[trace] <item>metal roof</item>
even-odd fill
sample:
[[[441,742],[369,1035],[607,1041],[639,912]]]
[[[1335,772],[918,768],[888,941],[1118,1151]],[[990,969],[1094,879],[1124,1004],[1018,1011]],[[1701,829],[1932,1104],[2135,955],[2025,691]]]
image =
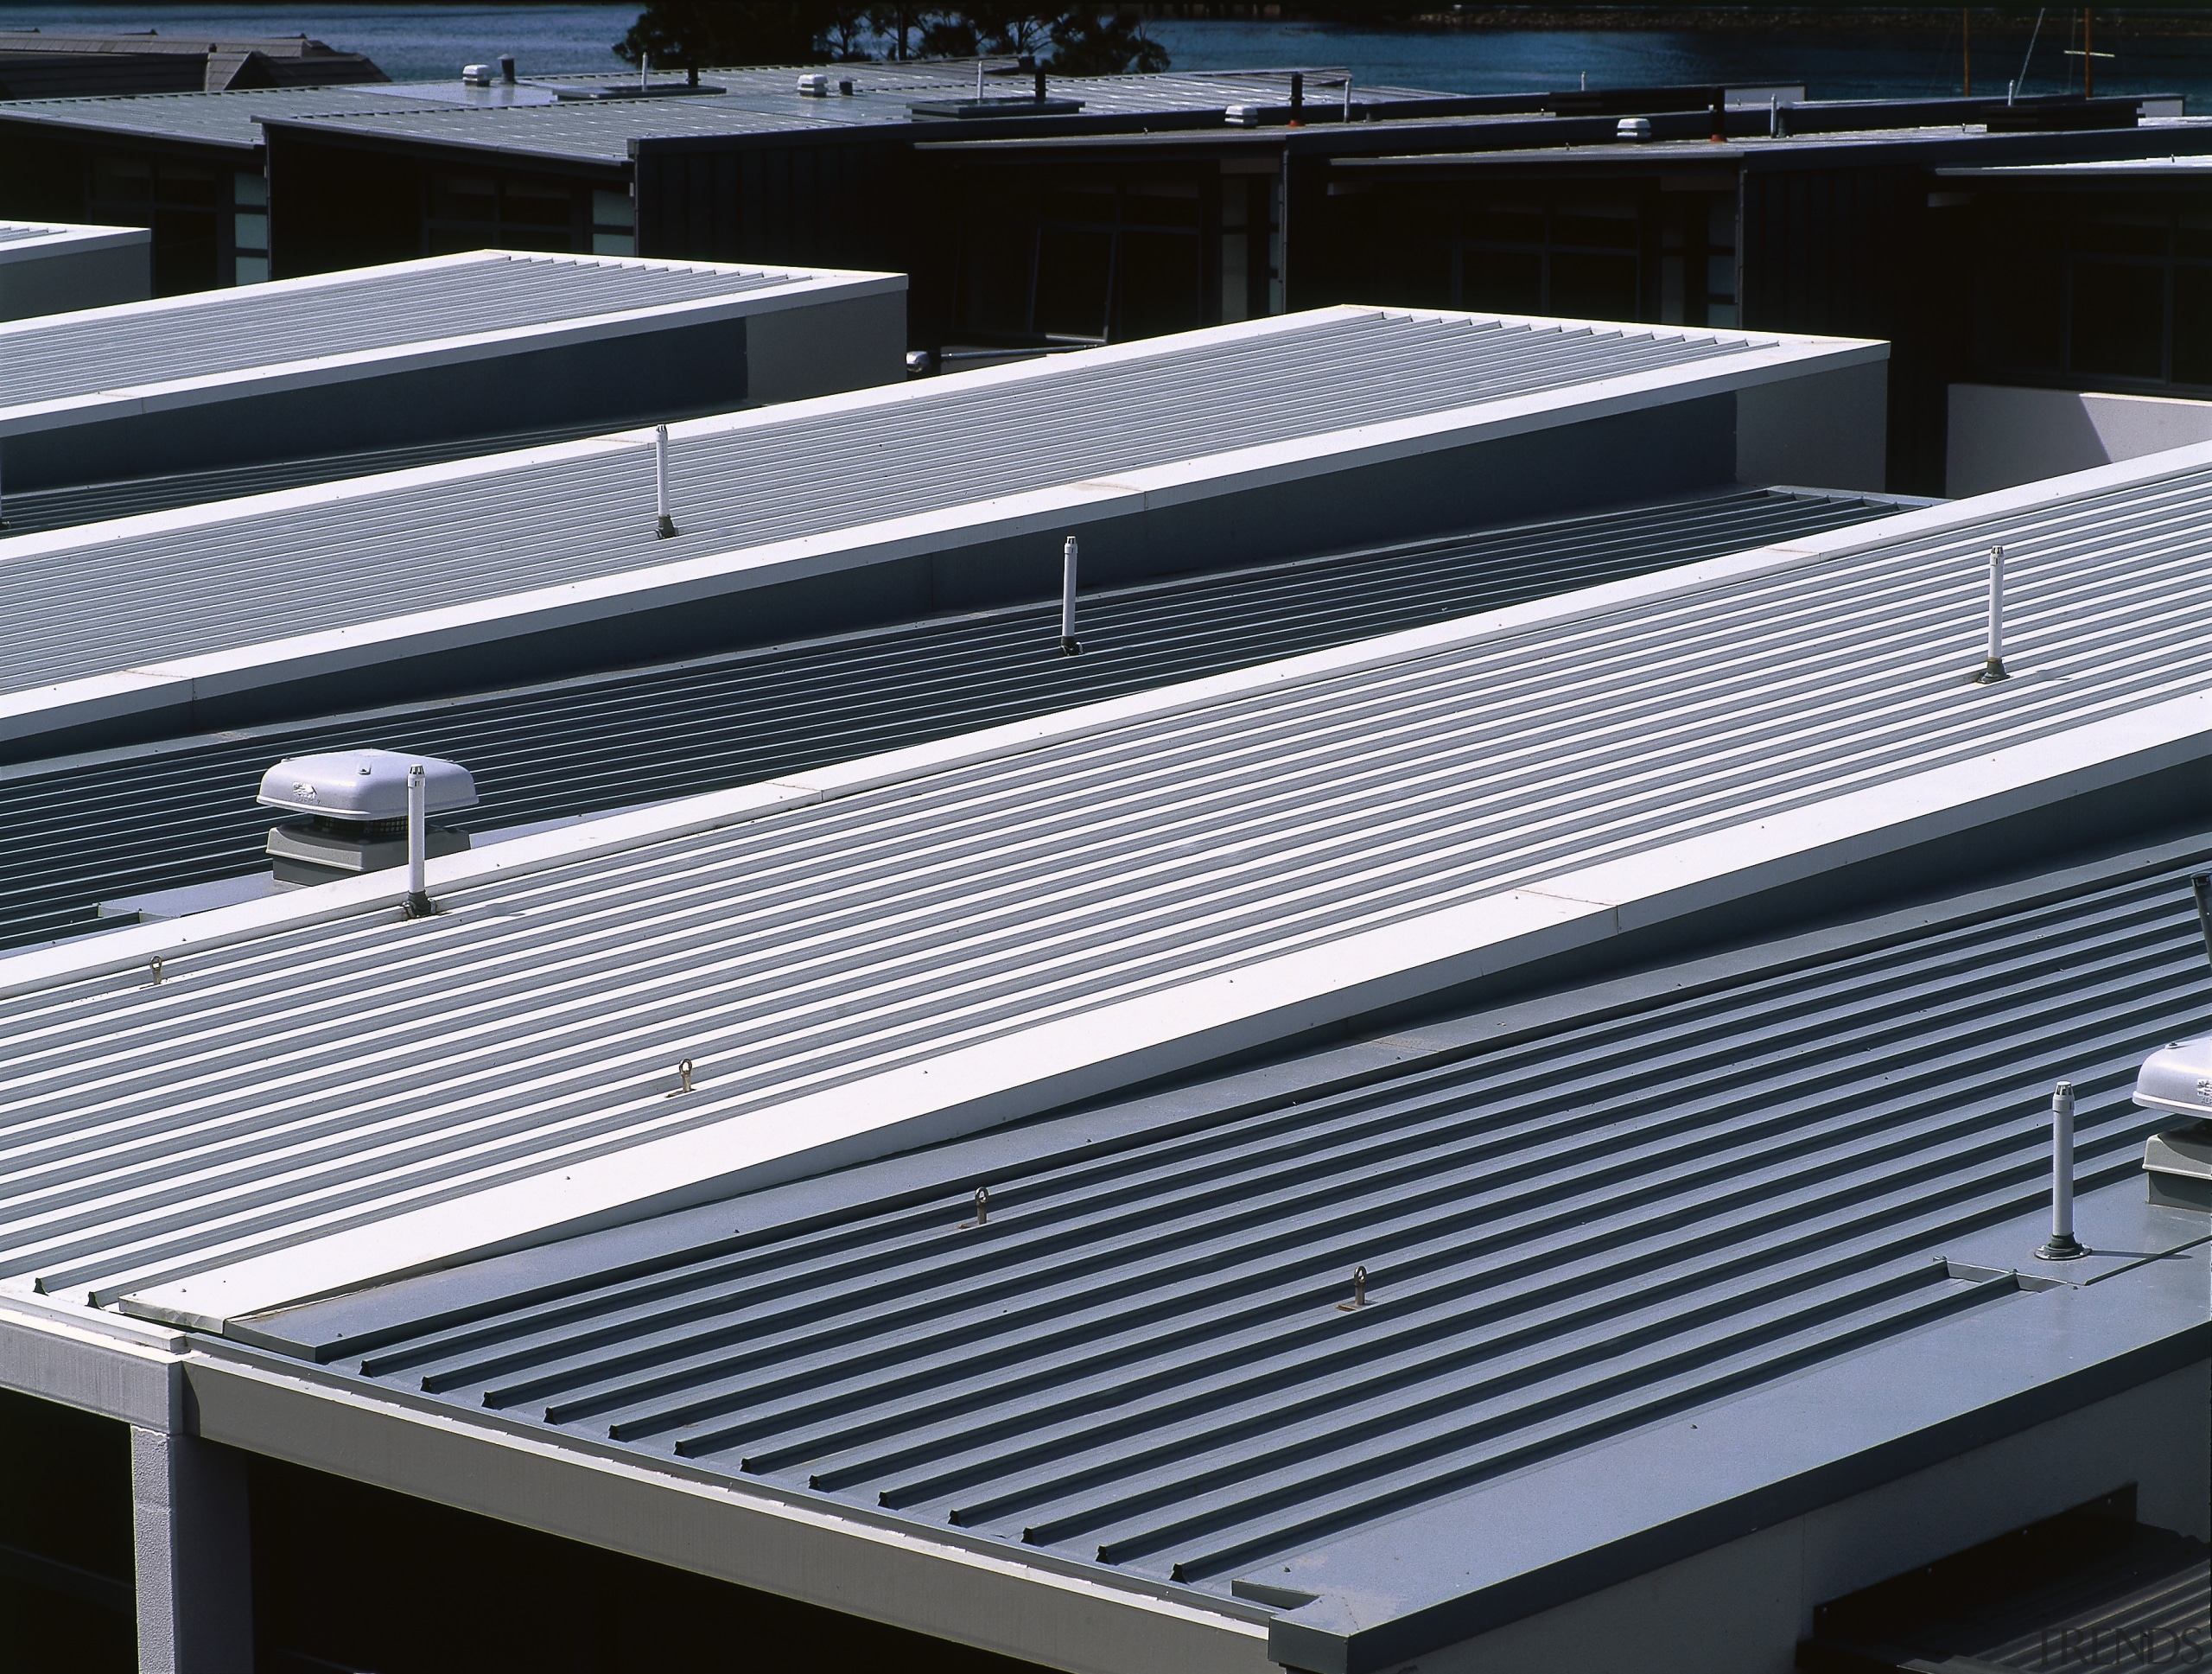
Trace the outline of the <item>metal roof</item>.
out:
[[[1863,521],[1896,509],[1878,499],[1748,490],[1255,570],[1086,592],[1082,601],[1083,657],[1046,656],[1059,632],[1054,608],[1032,605],[766,649],[721,659],[406,709],[102,754],[79,764],[0,768],[0,830],[10,834],[0,877],[0,947],[86,926],[96,903],[259,871],[267,815],[254,806],[253,786],[277,757],[393,742],[470,767],[484,800],[478,811],[448,822],[478,832],[692,794],[987,726],[1143,688]]]
[[[257,152],[264,141],[258,121],[264,117],[293,117],[415,108],[421,101],[390,86],[356,86],[0,101],[0,128],[14,122],[150,140],[223,147],[250,154]]]
[[[10,1283],[192,1320],[231,1318],[481,1248],[969,1130],[1715,905],[2194,760],[2211,748],[2212,449],[2196,449],[1268,665],[431,862],[442,914],[406,923],[387,874],[18,956],[0,968],[0,1270]],[[2012,680],[1978,687],[1985,552],[2007,546]]]
[[[2212,171],[2212,156],[2175,155],[2138,158],[2107,159],[2086,162],[1944,169],[1937,171],[1947,177],[2042,181],[2062,185],[2078,181],[2091,185],[2118,176],[2172,177],[2184,181],[2202,177]]]
[[[1232,1580],[1323,1542],[1722,1401],[1975,1314],[2046,1307],[2006,1282],[1964,1285],[1931,1259],[1963,1234],[2032,1213],[2047,1190],[2049,1086],[2074,1080],[2082,1193],[2138,1176],[2143,1137],[2167,1120],[2128,1097],[2144,1050],[2212,1016],[2187,871],[2212,856],[2209,835],[2074,871],[1409,1030],[259,1321],[252,1336],[476,1419],[1007,1544],[1226,1595]],[[1347,1311],[1354,1267],[1366,1269],[1366,1308]]]
[[[270,114],[351,134],[613,166],[627,165],[632,142],[795,133],[823,135],[842,129],[872,129],[902,138],[1000,130],[1009,119],[917,118],[912,104],[974,99],[976,65],[968,63],[773,67],[702,71],[702,80],[726,90],[720,95],[536,105],[493,111],[382,106]],[[1208,118],[1239,103],[1275,109],[1287,105],[1289,69],[1271,71],[1051,78],[1049,97],[1082,102],[1077,113],[1014,118],[1077,132],[1086,125],[1145,118]],[[1447,111],[1497,102],[1395,86],[1355,86],[1355,99],[1370,111]],[[810,71],[854,81],[854,93],[813,97],[798,92],[798,77]],[[1019,98],[1031,88],[1028,78],[985,77],[985,98]],[[1341,92],[1316,86],[1308,94],[1317,109]],[[622,78],[543,78],[546,85]]]
[[[543,624],[544,608],[619,615],[678,576],[695,598],[706,576],[761,580],[757,552],[781,543],[861,544],[868,531],[987,525],[1065,501],[1071,527],[1126,503],[1131,474],[1173,465],[1183,497],[1265,463],[1284,475],[1319,474],[1383,448],[1439,448],[1501,423],[1570,423],[1580,402],[1618,411],[1879,357],[1880,346],[1770,334],[1342,308],[1224,328],[675,425],[671,442],[679,538],[654,538],[652,436],[644,431],[139,519],[0,540],[0,659],[15,700],[0,700],[9,731],[41,730],[128,686],[132,703],[156,704],[199,658],[219,654],[234,691],[282,659],[294,671],[336,631],[355,659],[370,645],[396,647],[444,610],[466,607],[469,627],[437,621],[438,632],[486,640]],[[1286,389],[1328,388],[1326,402],[1283,400]],[[435,561],[393,564],[395,550]]]
[[[476,251],[418,261],[0,323],[0,432],[105,419],[157,396],[174,404],[193,386],[213,384],[231,397],[246,382],[346,366],[382,370],[394,355],[470,350],[504,341],[518,348],[542,346],[550,332],[590,331],[623,321],[712,317],[715,305],[798,287],[828,290],[884,281],[881,277],[614,258]]]

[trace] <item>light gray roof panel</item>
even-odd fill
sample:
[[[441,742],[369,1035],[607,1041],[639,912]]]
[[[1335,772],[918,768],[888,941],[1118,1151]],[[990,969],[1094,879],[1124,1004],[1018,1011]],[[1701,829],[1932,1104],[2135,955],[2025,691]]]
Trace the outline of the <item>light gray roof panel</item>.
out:
[[[2080,1189],[2137,1186],[2143,1136],[2165,1119],[2131,1105],[2133,1066],[2147,1047],[2205,1020],[2202,955],[2185,876],[2212,855],[2205,837],[1853,926],[1413,1028],[1395,1034],[276,1315],[253,1333],[395,1391],[544,1437],[1001,1542],[1007,1555],[1058,1557],[1227,1594],[1230,1581],[1306,1548],[1755,1390],[1988,1310],[2038,1305],[2005,1283],[1964,1285],[1930,1259],[1966,1233],[2034,1212],[2046,1188],[2048,1087],[2063,1077],[2076,1085]],[[1368,1307],[1346,1312],[1354,1266],[1366,1268]],[[972,1226],[975,1186],[988,1187],[988,1223]]]
[[[220,516],[183,513],[0,542],[0,665],[16,691],[701,557],[1280,442],[1300,442],[1672,368],[1759,364],[1760,353],[1805,339],[1344,309],[926,382],[675,427],[671,467],[683,510],[680,538],[659,541],[635,508],[654,501],[649,437],[577,444],[516,461],[493,459],[291,497],[264,510],[251,500]],[[1328,389],[1325,403],[1281,399],[1287,389]],[[435,562],[393,565],[393,550],[435,554]],[[101,554],[96,575],[81,557],[91,544]]]
[[[471,767],[485,800],[480,811],[451,823],[478,832],[695,794],[1418,624],[1865,521],[1896,509],[1876,500],[1748,490],[1315,560],[1083,594],[1083,656],[1039,658],[1059,631],[1054,606],[1025,606],[756,651],[693,664],[439,703],[398,712],[255,729],[250,735],[107,753],[79,766],[0,769],[0,830],[9,832],[9,863],[0,869],[0,947],[85,927],[97,903],[262,870],[264,818],[251,804],[254,780],[277,757],[397,741]]]
[[[0,124],[27,123],[119,136],[230,148],[251,155],[263,143],[259,118],[414,109],[421,101],[385,88],[356,86],[196,93],[174,93],[0,102]]]
[[[744,1174],[998,1119],[1250,1041],[1250,1030],[1311,1026],[1565,945],[1751,892],[1841,847],[1865,856],[2031,807],[2150,763],[2203,759],[2212,665],[2212,449],[1936,508],[1751,555],[1127,698],[963,741],[664,807],[432,863],[444,914],[399,926],[391,882],[373,877],[9,960],[0,1009],[0,1273],[68,1295],[137,1295],[144,1306],[225,1318]],[[1977,688],[1985,552],[2007,546],[2014,679]],[[699,1091],[675,1098],[677,1060],[698,1066]]]
[[[810,271],[551,255],[479,252],[304,280],[230,289],[149,303],[131,303],[0,326],[0,433],[5,433],[12,409],[64,400],[91,402],[109,392],[223,379],[335,357],[389,352],[461,338],[520,333],[673,305],[708,302],[805,281]]]

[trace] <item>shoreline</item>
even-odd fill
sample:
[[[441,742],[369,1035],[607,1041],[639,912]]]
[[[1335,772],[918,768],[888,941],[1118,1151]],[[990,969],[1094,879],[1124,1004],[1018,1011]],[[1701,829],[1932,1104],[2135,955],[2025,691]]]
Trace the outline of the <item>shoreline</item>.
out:
[[[1175,3],[1172,1],[1129,8],[1156,21],[1333,23],[1394,33],[1465,32],[1711,34],[1794,32],[1956,35],[1963,9],[1956,7],[1739,6],[1736,7],[1508,4],[1372,8],[1344,5],[1281,3]],[[2099,9],[2094,22],[2100,39],[2212,38],[2212,10]],[[1970,7],[1978,37],[1986,29],[1991,39],[2027,35],[2036,27],[2036,7]],[[2043,33],[2066,35],[2079,25],[2079,8],[2056,6],[2044,9]]]

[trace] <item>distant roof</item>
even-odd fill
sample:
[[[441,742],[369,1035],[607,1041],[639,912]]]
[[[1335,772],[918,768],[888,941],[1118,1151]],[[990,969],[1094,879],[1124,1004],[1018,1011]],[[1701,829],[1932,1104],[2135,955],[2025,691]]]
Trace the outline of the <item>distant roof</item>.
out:
[[[628,162],[632,143],[729,136],[822,133],[825,129],[890,129],[908,138],[925,134],[982,137],[1007,125],[1007,119],[962,119],[947,115],[916,121],[915,104],[972,101],[977,86],[974,64],[969,63],[813,67],[702,71],[702,81],[726,90],[720,94],[565,103],[491,111],[385,106],[360,112],[297,113],[318,127],[351,134],[614,165]],[[1246,104],[1273,109],[1287,105],[1289,70],[1050,79],[1049,98],[1080,102],[1079,113],[1030,117],[1021,107],[1032,83],[986,76],[986,99],[1007,99],[1009,118],[1079,130],[1088,125],[1151,117],[1217,118],[1229,105]],[[1356,96],[1370,111],[1435,113],[1513,102],[1389,86],[1362,86]],[[798,92],[798,78],[804,73],[827,73],[833,88],[849,80],[855,92],[813,97]],[[1315,75],[1306,96],[1317,107],[1342,94]],[[544,86],[619,82],[621,78],[536,78]]]
[[[435,141],[544,149],[547,154],[620,163],[631,136],[807,132],[859,124],[914,128],[911,103],[973,97],[976,66],[971,63],[735,68],[702,72],[702,80],[728,90],[721,94],[558,102],[562,94],[636,83],[624,72],[529,74],[515,84],[474,89],[455,79],[363,86],[27,100],[0,103],[0,123],[16,121],[235,148],[261,144],[260,121],[392,115],[391,133]],[[1156,114],[1218,112],[1230,104],[1284,105],[1289,70],[1052,80],[1052,96],[1083,100],[1080,120]],[[1360,100],[1409,111],[1459,110],[1517,102],[1393,87],[1357,88]],[[456,129],[439,118],[513,111],[518,107],[543,111],[545,120],[512,130],[486,124]],[[810,72],[855,81],[855,93],[812,97],[798,92],[798,77]],[[1031,81],[986,76],[987,95],[1002,99],[1030,91]],[[982,124],[948,119],[924,126],[964,133]],[[664,88],[683,82],[684,75],[656,73],[649,80]],[[1331,91],[1317,84],[1308,97],[1324,102]]]
[[[102,420],[125,411],[234,398],[256,385],[329,382],[412,360],[466,360],[581,334],[590,335],[673,318],[710,318],[795,292],[904,286],[902,278],[801,269],[767,269],[620,258],[476,251],[381,267],[191,294],[0,324],[0,436]]]
[[[173,92],[108,98],[89,97],[0,102],[0,127],[15,123],[252,151],[264,143],[259,118],[413,108],[417,101],[391,87],[336,86],[206,92]]]
[[[1326,1557],[1421,1507],[1469,1531],[1503,1524],[1483,1495],[1523,1483],[1514,1543],[1471,1540],[1363,1599],[1365,1626],[1448,1580],[1467,1588],[1545,1546],[1573,1561],[1641,1524],[1643,1539],[1707,1496],[1774,1488],[1822,1448],[1845,1460],[1903,1425],[1972,1412],[1986,1369],[2034,1385],[2090,1363],[2093,1337],[2066,1337],[2036,1365],[2056,1303],[2002,1281],[1964,1284],[1937,1259],[1990,1225],[2031,1219],[2046,1192],[2050,1085],[2077,1085],[2077,1189],[2139,1197],[2143,1137],[2174,1119],[2129,1102],[2135,1062],[2201,1016],[2202,958],[2186,876],[2212,856],[2209,834],[1819,931],[1402,1029],[1393,1034],[294,1310],[233,1329],[461,1417],[513,1423],[542,1442],[621,1454],[931,1532],[992,1541],[1002,1562],[1065,1561],[1294,1610],[1338,1580]],[[1637,1474],[1633,1496],[1546,1492],[1542,1474],[1579,1460],[1584,1485],[1606,1470],[1599,1443],[1690,1453],[1699,1419],[1732,1469]],[[2202,1314],[2201,1266],[2132,1323],[2145,1339],[2183,1346]],[[1739,1402],[1776,1390],[1808,1413],[1803,1453],[1753,1442]],[[1844,1392],[1957,1356],[1974,1361],[1901,1401],[1861,1403]],[[1649,1569],[1697,1545],[1677,1529],[1634,1566]],[[2107,1319],[2143,1307],[2120,1287],[2094,1299]],[[1428,1630],[1378,1668],[1459,1635]],[[1364,1268],[1366,1307],[1349,1309],[1353,1270]]]
[[[1967,179],[2007,179],[2063,185],[2077,181],[2088,185],[2120,176],[2168,177],[2200,183],[2212,177],[2212,155],[2177,155],[2164,156],[2109,159],[2075,162],[1948,168],[1936,171],[1944,176]]]
[[[445,823],[482,832],[695,794],[1385,632],[1869,520],[1897,510],[1884,497],[1746,489],[1340,555],[1083,593],[1081,658],[1036,655],[1058,634],[1056,605],[1027,605],[906,623],[688,662],[378,711],[102,752],[87,760],[0,767],[0,830],[9,832],[8,865],[0,868],[0,948],[92,926],[96,904],[264,871],[266,812],[254,805],[254,784],[277,757],[396,741],[470,767],[483,802]]]
[[[0,538],[0,596],[28,602],[0,610],[0,735],[21,736],[98,714],[161,707],[189,691],[194,659],[218,659],[227,690],[301,676],[336,647],[349,666],[420,646],[486,643],[532,631],[861,563],[886,542],[967,538],[967,531],[1050,515],[1080,524],[1128,507],[1147,471],[1173,470],[1178,497],[1198,498],[1255,468],[1313,476],[1382,451],[1441,449],[1507,425],[1570,423],[1579,405],[1604,400],[1618,411],[1882,358],[1882,345],[1778,334],[1343,308],[1265,320],[671,426],[682,535],[661,541],[634,508],[652,503],[651,436],[637,432],[79,529]],[[393,541],[435,561],[389,563]],[[1321,387],[1327,401],[1284,400],[1282,391]]]
[[[408,924],[395,913],[405,881],[385,873],[10,958],[0,969],[0,1122],[10,1136],[0,1276],[166,1316],[213,1323],[649,1204],[671,1206],[993,1125],[1620,935],[2212,755],[2212,643],[2196,629],[2212,598],[2212,446],[2203,446],[1236,672],[432,861],[440,915]],[[2011,681],[1979,687],[1986,552],[2007,548]]]
[[[0,221],[0,262],[118,245],[150,242],[149,229],[78,224]]]
[[[363,54],[337,50],[303,35],[209,41],[206,35],[164,35],[152,29],[121,34],[67,34],[32,29],[0,31],[0,61],[7,71],[0,85],[17,98],[161,91],[196,85],[199,92],[215,92],[242,87],[382,82],[384,73]]]

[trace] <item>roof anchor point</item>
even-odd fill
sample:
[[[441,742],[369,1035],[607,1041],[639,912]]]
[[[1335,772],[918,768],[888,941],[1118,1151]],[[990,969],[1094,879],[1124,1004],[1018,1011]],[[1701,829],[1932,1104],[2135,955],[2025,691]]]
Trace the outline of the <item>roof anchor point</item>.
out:
[[[668,1093],[666,1097],[678,1097],[689,1094],[695,1091],[693,1079],[694,1071],[694,1061],[687,1058],[680,1061],[677,1067],[680,1084],[678,1088]]]
[[[978,1186],[974,1195],[974,1217],[972,1220],[962,1223],[957,1230],[969,1230],[982,1226],[988,1223],[988,1194],[987,1187]]]
[[[1357,1267],[1352,1276],[1352,1295],[1351,1300],[1337,1305],[1338,1311],[1356,1311],[1362,1308],[1367,1304],[1366,1289],[1368,1276],[1366,1268],[1363,1264]]]

